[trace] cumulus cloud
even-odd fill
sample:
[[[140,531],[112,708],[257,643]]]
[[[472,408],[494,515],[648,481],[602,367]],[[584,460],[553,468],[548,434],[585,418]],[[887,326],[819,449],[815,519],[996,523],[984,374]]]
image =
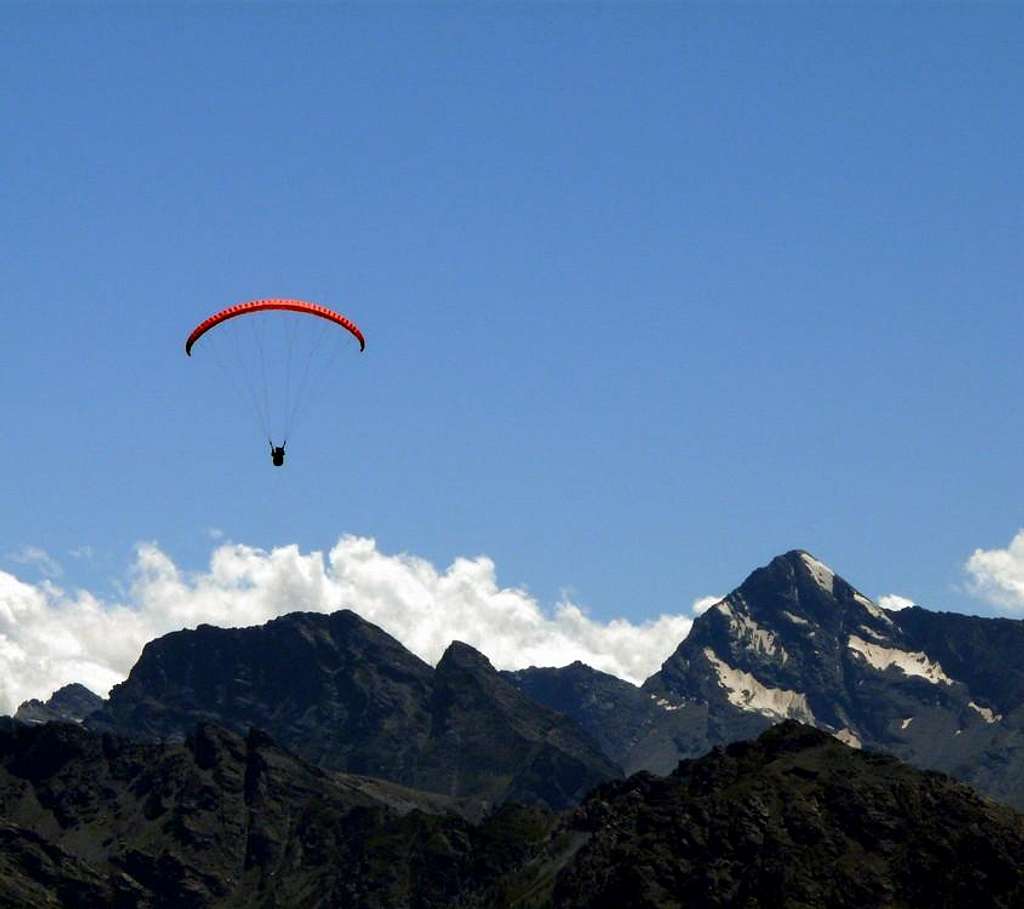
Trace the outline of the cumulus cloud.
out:
[[[257,625],[294,610],[328,612],[347,607],[386,630],[423,659],[434,664],[454,638],[482,650],[498,668],[564,665],[576,660],[637,683],[658,669],[688,632],[693,621],[688,615],[662,615],[639,624],[623,619],[599,622],[566,597],[546,610],[525,590],[499,586],[493,561],[485,556],[456,559],[444,570],[415,555],[382,553],[372,538],[345,536],[327,553],[303,553],[294,545],[267,551],[239,544],[222,544],[213,551],[207,571],[183,573],[154,542],[138,545],[131,580],[122,603],[100,599],[85,591],[68,592],[49,580],[34,585],[0,571],[0,712],[12,712],[23,699],[46,696],[62,685],[77,680],[102,695],[126,676],[147,641],[171,631],[204,623],[230,627]]]
[[[697,616],[701,615],[713,606],[720,602],[725,597],[719,596],[706,596],[695,599],[691,607],[691,611],[693,615]]]
[[[915,605],[914,601],[906,597],[896,594],[887,594],[878,598],[878,605],[889,611],[899,611]]]
[[[964,567],[969,576],[969,587],[971,592],[992,604],[1007,611],[1024,612],[1024,530],[1019,530],[1006,548],[988,550],[976,549],[966,562]]]
[[[35,567],[42,575],[48,578],[57,578],[63,573],[62,565],[45,550],[35,546],[26,545],[6,555],[10,562],[17,564]]]

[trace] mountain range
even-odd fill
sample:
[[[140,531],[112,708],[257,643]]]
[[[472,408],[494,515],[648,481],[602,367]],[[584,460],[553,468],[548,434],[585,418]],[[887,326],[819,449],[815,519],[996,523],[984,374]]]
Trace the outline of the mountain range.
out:
[[[775,558],[703,614],[658,671],[639,687],[583,665],[498,672],[478,650],[455,641],[434,668],[353,612],[291,613],[257,628],[225,629],[204,625],[149,642],[127,679],[102,700],[78,685],[62,689],[46,702],[26,701],[0,731],[0,829],[10,905],[75,904],[68,894],[92,894],[81,905],[627,906],[712,905],[782,905],[792,897],[800,905],[940,905],[925,898],[954,892],[961,878],[1003,906],[1020,897],[1021,819],[1010,808],[1024,809],[1024,623],[911,609],[885,611],[807,552],[795,550]],[[350,875],[323,867],[340,861],[360,870]],[[978,856],[981,839],[994,844],[984,862]]]
[[[849,748],[827,733],[786,720],[756,740],[718,748],[662,777],[643,772],[592,789],[577,808],[557,813],[509,802],[473,824],[431,798],[380,781],[322,770],[282,749],[264,734],[252,730],[246,737],[203,723],[183,743],[141,743],[63,723],[26,725],[5,719],[0,722],[0,905],[11,907],[288,907],[372,909],[437,909],[441,907],[601,909],[664,909],[685,906],[1019,906],[1024,898],[1024,817],[942,774],[920,772],[893,758]]]
[[[618,767],[574,720],[536,703],[502,678],[483,655],[465,644],[453,642],[435,668],[416,657],[392,637],[348,610],[331,614],[293,613],[256,628],[224,629],[203,625],[193,631],[172,633],[149,643],[125,682],[115,687],[103,707],[84,719],[90,729],[148,741],[184,741],[198,722],[213,722],[244,735],[255,726],[298,755],[325,769],[370,775],[458,800],[473,817],[508,799],[558,809],[574,804],[595,784],[622,775]]]

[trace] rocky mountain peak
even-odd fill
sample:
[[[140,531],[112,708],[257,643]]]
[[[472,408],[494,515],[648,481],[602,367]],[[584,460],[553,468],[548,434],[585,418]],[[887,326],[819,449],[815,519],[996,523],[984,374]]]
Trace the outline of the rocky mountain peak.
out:
[[[22,703],[15,714],[15,719],[28,724],[37,724],[51,722],[70,722],[79,723],[102,706],[104,700],[81,684],[73,683],[58,689],[45,703],[35,698]]]
[[[1004,668],[987,672],[983,646],[1002,649],[1009,657],[1012,647],[997,644],[995,621],[966,616],[955,622],[920,609],[888,613],[815,556],[803,550],[791,550],[750,574],[738,588],[695,620],[690,634],[643,688],[661,697],[706,705],[724,739],[734,738],[739,717],[758,718],[766,725],[789,719],[817,726],[850,745],[890,751],[921,765],[953,770],[984,741],[1000,737],[1011,703],[1019,706],[1024,689],[1024,663],[1019,654],[1008,659]],[[963,628],[958,637],[950,631],[955,623]],[[1024,634],[1019,628],[1011,634],[1019,642]]]
[[[688,637],[644,688],[657,694],[734,708],[776,721],[788,718],[837,730],[848,726],[843,706],[835,701],[835,691],[843,686],[850,639],[872,642],[872,646],[890,645],[899,634],[888,614],[817,558],[804,550],[791,550],[750,574],[737,589],[696,619]]]
[[[458,641],[453,641],[446,649],[436,667],[437,673],[443,673],[459,671],[494,673],[495,669],[488,658],[483,654],[468,644]]]

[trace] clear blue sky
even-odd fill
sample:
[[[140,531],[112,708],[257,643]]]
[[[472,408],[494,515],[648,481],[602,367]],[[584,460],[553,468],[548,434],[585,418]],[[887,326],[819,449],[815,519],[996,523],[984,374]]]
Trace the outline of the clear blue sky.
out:
[[[344,532],[375,536],[385,552],[409,551],[444,565],[456,555],[490,554],[504,584],[525,586],[549,603],[566,587],[597,616],[643,618],[728,589],[773,555],[796,546],[813,551],[871,594],[899,592],[935,609],[985,610],[955,588],[973,548],[1005,545],[1023,523],[1021,320],[1024,224],[1024,8],[1019,5],[496,4],[440,5],[5,5],[0,40],[4,140],[0,145],[0,251],[4,288],[0,396],[5,428],[0,554],[38,545],[66,563],[65,584],[107,589],[127,570],[135,542],[153,539],[183,567],[203,568],[211,550],[210,527],[249,545],[327,548]],[[181,351],[186,332],[209,312],[254,296],[309,297],[352,316],[368,335],[367,352],[346,367],[283,470],[273,470],[247,411],[214,400],[223,389]],[[67,557],[88,545],[92,560]]]

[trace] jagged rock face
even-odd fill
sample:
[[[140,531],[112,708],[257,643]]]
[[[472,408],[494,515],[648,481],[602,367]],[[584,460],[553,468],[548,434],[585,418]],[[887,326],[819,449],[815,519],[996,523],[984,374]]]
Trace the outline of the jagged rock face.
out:
[[[886,613],[807,553],[793,551],[754,572],[741,587],[706,612],[695,623],[690,635],[657,673],[644,684],[645,690],[760,714],[772,720],[788,718],[838,729],[847,728],[851,706],[846,677],[857,669],[857,657],[852,652],[847,640],[867,641],[867,645],[896,644],[892,622]]]
[[[294,613],[257,628],[221,629],[205,626],[168,635],[147,645],[127,681],[114,689],[104,709],[88,718],[88,727],[149,740],[181,740],[196,722],[214,721],[244,735],[252,727],[263,729],[296,753],[322,767],[365,774],[475,802],[475,813],[510,798],[560,808],[576,802],[591,785],[620,775],[620,771],[576,725],[531,701],[500,677],[483,656],[464,644],[453,644],[435,670],[380,629],[346,610],[332,614]]]
[[[630,772],[641,769],[669,773],[679,759],[697,757],[713,746],[750,737],[787,718],[814,724],[853,746],[886,751],[920,767],[944,770],[1007,803],[1024,809],[1024,622],[934,613],[919,608],[887,613],[809,553],[793,550],[752,573],[740,587],[696,620],[687,639],[641,689],[578,665],[559,669],[531,669],[508,674],[509,679],[538,701],[572,716],[597,738],[605,752]]]
[[[997,781],[993,769],[1018,750],[1024,758],[1013,700],[1023,689],[1024,651],[1003,645],[987,650],[999,633],[995,620],[961,618],[957,623],[917,608],[908,614],[887,613],[808,553],[795,551],[775,559],[696,621],[691,633],[659,671],[644,684],[644,690],[670,698],[706,703],[711,714],[726,717],[738,710],[772,724],[786,718],[817,725],[853,746],[888,751],[918,766],[946,770],[1017,806],[1024,805],[1024,766]],[[1010,681],[998,684],[991,669],[996,654],[1000,653],[1014,665]]]
[[[81,722],[88,716],[102,707],[104,700],[81,684],[73,683],[60,688],[45,702],[34,699],[23,702],[19,707],[14,718],[24,723],[33,724],[51,722]]]
[[[60,723],[29,727],[0,721],[0,901],[11,907],[61,906],[188,907],[310,906],[395,907],[496,906],[493,887],[534,853],[555,819],[542,809],[506,807],[476,827],[456,815],[441,813],[435,798],[362,778],[328,773],[293,757],[259,732],[244,738],[210,725],[200,725],[184,743],[166,745],[135,743]]]
[[[668,779],[643,774],[598,788],[575,813],[574,828],[589,833],[589,840],[556,881],[553,904],[564,909],[596,909],[698,906],[827,906],[831,907],[932,906],[1020,906],[1024,898],[1024,817],[982,799],[969,788],[939,774],[922,773],[883,755],[856,752],[823,733],[787,720],[752,743],[733,744],[695,761],[684,761]]]
[[[961,682],[996,714],[1008,714],[1024,703],[1024,622],[1018,620],[987,618],[949,613],[935,613],[915,606],[892,614],[893,621],[914,649],[923,651],[943,667],[949,676]]]
[[[847,625],[873,642],[892,626],[886,613],[807,553],[791,552],[753,573],[743,585],[695,620],[692,631],[662,667],[639,689],[620,680],[613,682],[586,668],[530,669],[511,674],[512,680],[542,703],[565,711],[597,736],[605,751],[631,772],[639,769],[668,774],[680,759],[697,757],[716,745],[752,737],[785,718],[819,724],[836,732],[849,728],[850,698],[844,681],[850,669],[842,642]],[[604,705],[600,712],[592,709],[595,701]]]
[[[0,905],[7,907],[68,907],[72,909],[118,905],[118,896],[115,885],[89,865],[29,829],[0,820]]]
[[[1024,621],[928,612],[916,607],[897,612],[892,618],[912,649],[926,653],[969,695],[968,710],[955,715],[935,709],[907,713],[886,749],[912,762],[941,769],[967,781],[994,798],[1024,810]]]
[[[406,777],[430,728],[425,705],[429,697],[433,670],[386,633],[347,610],[328,615],[296,613],[272,621],[259,628],[223,629],[201,624],[196,630],[172,633],[147,644],[125,683],[115,686],[104,709],[88,719],[90,727],[150,739],[182,740],[196,722],[210,719],[244,734],[251,727],[269,730],[285,747],[293,747],[308,759],[325,766],[397,779]]]
[[[450,646],[437,666],[430,709],[432,726],[424,772],[416,777],[419,787],[456,794],[459,789],[477,794],[495,804],[507,799],[529,803],[538,801],[558,809],[577,803],[591,787],[603,781],[621,776],[620,768],[601,754],[600,747],[573,721],[532,701],[501,677],[482,654],[457,641]]]

